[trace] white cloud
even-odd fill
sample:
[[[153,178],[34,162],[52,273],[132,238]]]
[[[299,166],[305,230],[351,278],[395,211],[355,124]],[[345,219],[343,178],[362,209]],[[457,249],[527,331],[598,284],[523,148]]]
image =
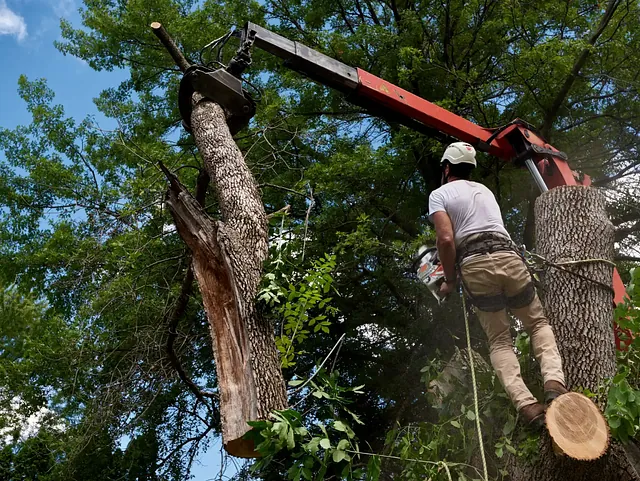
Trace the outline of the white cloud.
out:
[[[8,8],[5,0],[0,0],[0,35],[15,35],[20,42],[25,39],[27,35],[27,27],[24,18],[18,15]]]
[[[40,408],[37,412],[29,415],[22,414],[20,410],[24,403],[20,398],[16,397],[11,400],[11,407],[8,411],[4,409],[0,410],[0,414],[4,419],[6,425],[0,429],[0,447],[2,447],[16,441],[23,441],[36,435],[43,424],[47,423],[50,428],[61,432],[65,430],[65,425],[59,420],[55,416],[54,412],[45,407]]]

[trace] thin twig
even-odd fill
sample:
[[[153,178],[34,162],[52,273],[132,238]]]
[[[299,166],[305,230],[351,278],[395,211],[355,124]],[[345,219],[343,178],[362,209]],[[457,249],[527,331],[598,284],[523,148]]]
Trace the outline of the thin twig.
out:
[[[286,187],[268,183],[262,183],[258,186],[259,188],[266,187],[270,187],[279,189],[288,192],[307,198],[307,195],[303,193]]]
[[[310,377],[300,386],[296,390],[291,393],[292,395],[300,391],[320,372],[325,364],[337,347],[339,347],[343,340],[346,335],[344,332],[332,349],[319,366],[314,374]]]
[[[284,207],[278,210],[267,215],[267,218],[270,219],[280,214],[288,214],[291,208],[291,205],[285,205]]]
[[[315,205],[315,201],[313,197],[313,191],[311,185],[307,182],[307,187],[309,191],[308,200],[309,198],[309,204],[308,208],[306,212],[305,221],[305,226],[303,240],[303,244],[301,260],[304,261],[308,227],[309,218],[311,210]]]

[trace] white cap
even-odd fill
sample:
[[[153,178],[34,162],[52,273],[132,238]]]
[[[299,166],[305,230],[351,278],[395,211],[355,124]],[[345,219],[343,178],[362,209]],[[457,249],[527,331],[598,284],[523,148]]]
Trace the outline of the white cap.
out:
[[[452,164],[460,164],[464,163],[473,165],[475,168],[477,165],[475,156],[476,152],[473,146],[468,143],[462,142],[456,142],[449,145],[445,151],[441,160],[441,164],[448,160]]]

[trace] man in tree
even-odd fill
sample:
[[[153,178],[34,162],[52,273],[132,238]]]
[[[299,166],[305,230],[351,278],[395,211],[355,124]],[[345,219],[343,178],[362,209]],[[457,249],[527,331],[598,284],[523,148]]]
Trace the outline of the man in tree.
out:
[[[448,146],[441,160],[442,186],[431,193],[429,200],[429,215],[436,228],[438,254],[446,276],[440,290],[441,296],[446,296],[455,290],[458,272],[466,294],[474,306],[481,324],[488,338],[491,362],[501,382],[526,424],[540,426],[544,419],[544,406],[537,401],[523,381],[518,361],[513,349],[507,308],[521,320],[531,339],[534,354],[540,365],[544,381],[545,399],[547,403],[559,395],[567,392],[559,353],[553,332],[545,316],[529,272],[504,226],[500,209],[492,192],[484,185],[468,180],[472,170],[476,167],[475,149],[469,143],[457,142]]]

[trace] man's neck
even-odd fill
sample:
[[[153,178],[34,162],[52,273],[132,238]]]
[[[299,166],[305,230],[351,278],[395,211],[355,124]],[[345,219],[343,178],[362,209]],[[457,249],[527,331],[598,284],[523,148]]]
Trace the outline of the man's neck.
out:
[[[449,176],[447,182],[448,183],[458,180],[466,180],[464,179],[453,176]]]

